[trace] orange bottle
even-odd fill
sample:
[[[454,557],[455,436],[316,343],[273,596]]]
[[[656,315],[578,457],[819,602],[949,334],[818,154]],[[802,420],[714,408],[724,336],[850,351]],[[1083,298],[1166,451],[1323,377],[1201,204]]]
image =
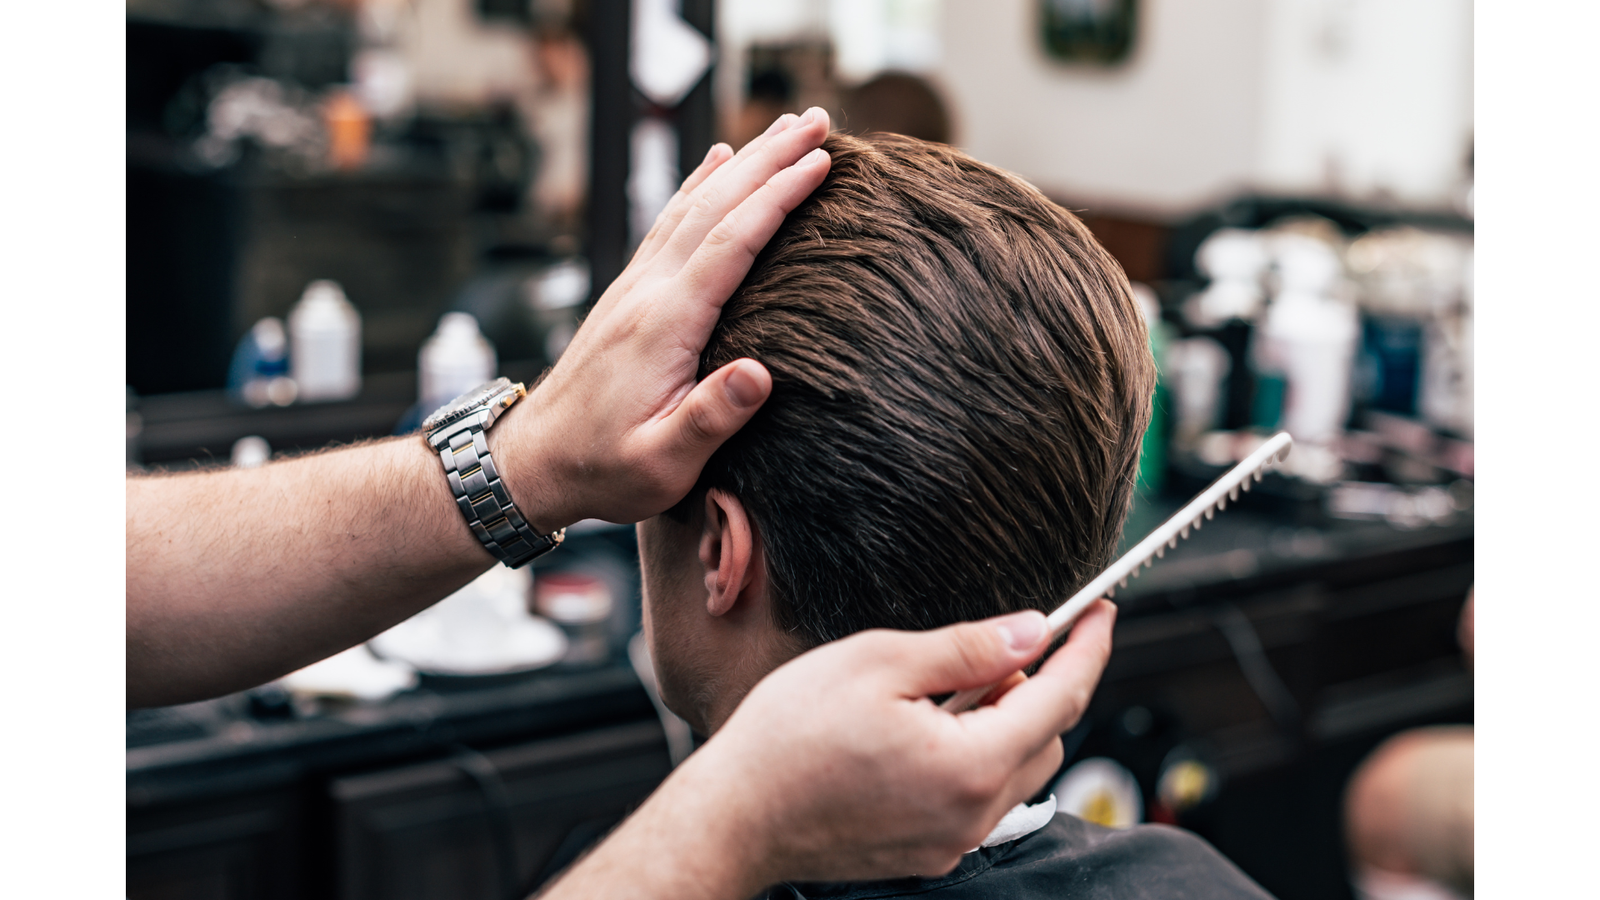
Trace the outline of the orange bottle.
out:
[[[336,90],[328,98],[321,109],[329,141],[329,161],[336,170],[358,170],[366,161],[370,147],[371,133],[371,119],[359,101],[348,90]]]

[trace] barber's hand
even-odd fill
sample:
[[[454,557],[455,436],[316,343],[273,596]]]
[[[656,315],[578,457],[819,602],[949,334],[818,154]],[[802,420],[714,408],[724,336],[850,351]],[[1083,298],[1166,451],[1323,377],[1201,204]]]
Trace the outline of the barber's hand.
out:
[[[1030,680],[1006,679],[1047,647],[1045,617],[1033,612],[922,633],[869,631],[817,648],[776,669],[752,690],[721,730],[678,769],[633,817],[550,890],[553,896],[747,897],[776,881],[865,879],[944,874],[982,841],[1007,811],[1041,789],[1063,760],[1059,736],[1079,721],[1109,657],[1115,606],[1102,599],[1077,623],[1068,640]],[[926,697],[1005,680],[1012,686],[993,704],[952,716]]]
[[[1044,615],[1027,613],[925,633],[866,632],[804,654],[760,683],[705,749],[707,766],[727,782],[736,771],[768,791],[762,830],[772,880],[832,880],[944,874],[983,840],[1006,812],[1038,791],[1063,761],[1059,735],[1079,722],[1109,657],[1116,606],[1102,600],[1077,624],[1065,645],[1030,679],[1017,681],[993,704],[954,716],[940,709],[927,697],[1001,681],[1038,656],[1048,642]]]
[[[698,360],[724,304],[785,217],[821,183],[829,168],[828,154],[818,149],[829,129],[828,114],[814,107],[801,118],[788,113],[736,154],[718,143],[673,197],[627,267],[596,304],[559,361],[528,401],[513,410],[506,421],[523,420],[504,438],[517,442],[507,457],[534,461],[538,466],[509,466],[513,495],[528,508],[535,527],[548,530],[585,517],[630,523],[662,512],[689,492],[710,454],[749,420],[771,392],[771,377],[764,367],[748,358],[728,364],[697,383]]]

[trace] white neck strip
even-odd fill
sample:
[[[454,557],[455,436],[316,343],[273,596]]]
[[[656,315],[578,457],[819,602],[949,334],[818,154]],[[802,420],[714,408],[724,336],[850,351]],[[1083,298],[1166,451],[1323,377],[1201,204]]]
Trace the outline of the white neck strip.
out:
[[[1045,800],[1033,805],[1019,804],[1008,812],[979,846],[970,852],[1016,840],[1045,827],[1053,817],[1057,810],[1056,796],[1052,793]]]

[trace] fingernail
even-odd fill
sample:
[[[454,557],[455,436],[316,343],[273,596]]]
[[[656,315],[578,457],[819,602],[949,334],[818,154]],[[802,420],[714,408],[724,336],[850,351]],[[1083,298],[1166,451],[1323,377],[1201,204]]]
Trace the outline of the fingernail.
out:
[[[791,127],[799,121],[798,117],[791,113],[786,113],[778,118],[769,128],[766,133],[768,135],[779,133]]]
[[[822,110],[818,107],[810,107],[804,114],[802,121],[808,124],[815,121],[820,117]]]
[[[997,620],[996,625],[1009,648],[1019,652],[1032,649],[1044,638],[1047,632],[1046,616],[1036,611],[1024,611]]]
[[[764,399],[764,392],[760,383],[746,366],[738,366],[729,373],[725,383],[729,397],[738,407],[748,407],[756,405]]]
[[[711,160],[719,151],[722,144],[718,143],[712,145],[709,149],[701,165],[703,165]]]
[[[829,158],[829,154],[823,149],[819,147],[808,153],[800,160],[799,164],[804,165],[812,165],[821,163]]]

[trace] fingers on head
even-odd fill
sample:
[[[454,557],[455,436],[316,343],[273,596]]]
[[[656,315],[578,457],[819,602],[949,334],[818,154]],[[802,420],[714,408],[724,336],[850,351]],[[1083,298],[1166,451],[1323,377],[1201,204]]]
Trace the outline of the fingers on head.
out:
[[[711,174],[733,157],[733,152],[727,143],[716,143],[710,149],[706,157],[681,185],[658,216],[652,227],[636,252],[635,260],[649,260],[670,237],[693,201],[692,196]]]
[[[717,143],[711,148],[703,162],[695,169],[674,194],[658,220],[669,220],[674,223],[680,220],[696,198],[696,193],[707,180],[733,158],[732,151],[726,143]]]
[[[758,151],[775,137],[791,128],[800,121],[801,116],[791,113],[784,113],[774,120],[764,132],[746,143],[733,157],[737,162],[748,158]]]
[[[709,229],[693,249],[682,273],[685,289],[689,292],[726,299],[743,279],[756,257],[791,212],[823,182],[828,170],[828,156],[819,150],[816,156],[807,156],[797,165],[779,171]]]
[[[787,113],[780,116],[760,135],[750,141],[735,154],[734,159],[740,162],[755,155],[780,136],[796,130],[806,133],[821,126],[821,135],[826,135],[830,125],[828,114],[819,108],[814,107],[799,115]],[[820,143],[820,135],[815,142]]]
[[[821,144],[827,133],[827,115],[818,109],[810,118],[798,120],[783,131],[758,138],[710,175],[695,191],[698,195],[663,250],[679,265],[688,259],[713,227],[777,174],[792,166]],[[699,202],[706,195],[712,195],[711,202]]]
[[[815,107],[803,117],[785,116],[791,121],[783,130],[754,140],[733,157],[730,164],[721,167],[707,179],[707,183],[721,181],[741,187],[745,195],[780,171],[793,165],[808,153],[820,147],[828,132],[828,115]]]
[[[671,416],[678,447],[663,449],[667,456],[684,457],[701,465],[718,446],[749,421],[771,390],[771,376],[764,367],[752,360],[742,359],[727,364],[702,380],[685,398]]]
[[[707,155],[701,163],[685,180],[678,191],[686,196],[696,189],[716,170],[733,157],[733,152],[727,143],[717,142],[709,149]]]

